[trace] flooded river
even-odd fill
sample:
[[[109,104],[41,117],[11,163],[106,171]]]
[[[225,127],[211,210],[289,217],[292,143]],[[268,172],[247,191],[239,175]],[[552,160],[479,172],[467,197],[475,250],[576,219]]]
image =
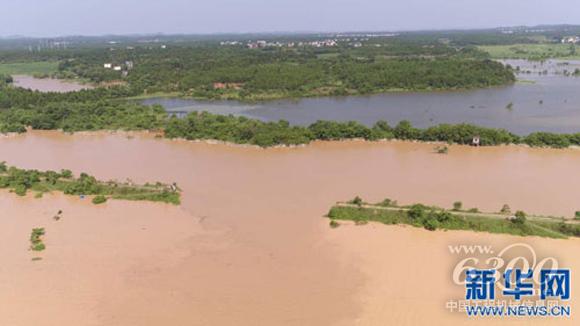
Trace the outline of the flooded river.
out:
[[[169,111],[187,112],[196,110],[200,111],[204,110],[221,114],[238,114],[269,121],[283,119],[293,124],[306,125],[318,120],[357,121],[370,126],[379,120],[385,120],[393,125],[402,120],[410,120],[414,126],[423,127],[444,123],[470,123],[488,127],[503,128],[519,134],[526,134],[536,131],[543,131],[573,133],[580,131],[580,77],[564,76],[564,72],[571,72],[580,67],[580,62],[551,60],[542,63],[519,60],[510,60],[506,62],[514,67],[520,67],[519,82],[514,85],[495,88],[467,91],[441,92],[404,92],[352,97],[330,97],[275,101],[252,104],[248,104],[231,101],[200,101],[169,98],[159,98],[144,100],[145,104],[161,104]],[[513,104],[512,109],[508,108],[509,103]]]
[[[371,224],[363,226],[345,225],[332,230],[323,216],[334,202],[360,196],[371,202],[393,197],[403,204],[418,202],[449,207],[455,201],[462,200],[465,207],[477,207],[485,211],[497,211],[504,204],[533,213],[570,216],[579,208],[578,195],[580,150],[531,149],[513,146],[482,148],[451,146],[448,155],[433,154],[433,145],[404,142],[324,142],[302,147],[266,149],[157,139],[147,134],[64,134],[56,132],[33,132],[22,135],[0,138],[1,160],[23,168],[54,169],[66,168],[95,175],[100,179],[175,182],[184,190],[181,207],[162,204],[116,201],[97,206],[75,197],[48,195],[38,199],[0,192],[0,325],[333,325],[463,325],[466,317],[452,314],[445,309],[446,299],[463,296],[465,289],[451,284],[450,273],[453,264],[446,245],[469,242],[498,246],[523,241],[560,258],[560,262],[573,270],[579,270],[579,240],[556,240],[458,232],[431,232],[417,228]],[[35,255],[26,249],[31,227],[45,226],[47,248],[41,261],[30,261]],[[56,223],[51,217],[61,208],[64,217]],[[580,282],[573,282],[573,293],[580,293]],[[578,318],[559,320],[572,325]],[[573,299],[572,312],[580,308]],[[488,325],[488,319],[472,322]]]

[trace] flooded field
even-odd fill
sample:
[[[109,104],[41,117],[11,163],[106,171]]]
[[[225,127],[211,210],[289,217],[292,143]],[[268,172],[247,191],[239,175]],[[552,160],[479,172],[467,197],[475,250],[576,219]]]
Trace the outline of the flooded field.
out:
[[[446,246],[466,242],[499,246],[523,241],[558,258],[563,265],[578,271],[579,240],[556,240],[480,234],[469,232],[431,232],[416,228],[370,224],[364,226],[346,225],[332,230],[323,216],[334,202],[360,196],[371,202],[393,197],[403,204],[418,202],[448,207],[459,199],[468,207],[478,207],[484,211],[497,211],[504,204],[530,212],[571,217],[578,207],[580,150],[551,150],[509,146],[489,148],[451,147],[448,155],[433,154],[433,145],[404,142],[319,142],[305,147],[268,149],[156,139],[150,134],[64,134],[56,132],[32,132],[24,135],[0,137],[1,161],[24,168],[55,169],[65,168],[94,175],[100,179],[175,182],[184,190],[181,207],[160,204],[110,201],[99,207],[79,198],[53,195],[38,199],[0,192],[0,257],[0,325],[301,325],[463,325],[466,317],[448,312],[444,303],[451,297],[461,297],[465,289],[451,284],[452,260]],[[45,226],[47,248],[41,261],[30,261],[35,255],[26,249],[31,227]],[[539,320],[547,324],[557,322],[578,323],[574,313],[572,319]],[[64,218],[55,223],[50,216],[62,208]],[[573,293],[580,292],[580,283],[573,282]],[[475,320],[475,324],[490,324],[489,320]],[[572,311],[580,307],[572,300]]]
[[[61,93],[93,88],[93,86],[86,84],[77,83],[70,81],[65,81],[57,79],[49,78],[45,78],[39,79],[32,76],[26,75],[13,75],[14,85],[20,87],[38,91],[43,92],[57,92]]]
[[[519,134],[526,134],[537,131],[546,131],[564,133],[580,132],[580,91],[580,77],[564,76],[564,73],[573,73],[580,65],[578,61],[549,60],[544,62],[532,62],[521,60],[510,60],[505,62],[520,70],[519,82],[510,86],[468,91],[438,92],[404,92],[352,97],[330,97],[275,101],[250,104],[228,101],[200,101],[169,98],[160,98],[144,100],[145,104],[161,104],[170,112],[208,111],[221,114],[237,114],[269,121],[283,119],[293,124],[306,125],[318,120],[357,121],[370,126],[380,120],[385,120],[393,125],[402,120],[409,120],[414,125],[422,128],[443,123],[470,123],[488,127],[503,128]]]

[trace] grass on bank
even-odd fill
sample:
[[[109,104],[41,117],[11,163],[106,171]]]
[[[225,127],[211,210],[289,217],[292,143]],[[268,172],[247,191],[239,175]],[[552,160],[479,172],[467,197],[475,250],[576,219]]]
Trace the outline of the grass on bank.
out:
[[[580,59],[580,48],[576,45],[553,43],[548,43],[546,44],[524,44],[502,45],[494,45],[478,46],[479,49],[488,53],[493,59],[515,59],[538,60],[543,60],[551,58],[558,59]]]
[[[97,180],[96,178],[85,173],[81,173],[79,177],[75,178],[70,170],[62,170],[61,172],[49,171],[26,170],[13,167],[8,167],[4,162],[0,162],[0,189],[8,189],[18,195],[22,196],[26,195],[29,190],[40,194],[55,191],[62,192],[68,195],[91,196],[95,196],[92,201],[95,204],[101,204],[105,202],[109,199],[117,199],[143,201],[150,201],[170,203],[176,205],[180,204],[180,190],[174,185],[169,186],[161,183],[140,185],[110,181],[105,182]]]
[[[342,220],[353,221],[357,224],[364,224],[370,221],[379,222],[385,224],[405,224],[432,230],[440,229],[447,230],[463,230],[523,236],[536,236],[554,238],[580,237],[580,223],[566,223],[563,219],[527,216],[522,210],[512,214],[506,211],[502,217],[500,213],[481,213],[476,209],[462,210],[459,202],[455,203],[453,211],[437,207],[418,204],[407,206],[398,206],[396,202],[388,199],[376,204],[365,204],[359,196],[355,199],[345,204],[338,204],[330,209],[328,216],[331,220],[331,226],[337,227],[337,221]]]
[[[52,74],[58,71],[58,62],[42,61],[37,62],[10,63],[0,63],[0,75],[29,75],[44,76]]]

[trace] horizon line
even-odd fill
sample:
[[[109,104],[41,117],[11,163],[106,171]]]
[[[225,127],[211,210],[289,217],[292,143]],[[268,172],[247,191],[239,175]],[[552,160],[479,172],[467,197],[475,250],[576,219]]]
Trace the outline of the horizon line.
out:
[[[429,32],[474,31],[497,30],[505,29],[528,28],[553,27],[580,27],[580,24],[559,23],[561,24],[518,25],[508,26],[470,27],[429,28],[380,30],[371,30],[363,29],[359,30],[341,31],[332,30],[322,31],[311,30],[279,31],[254,31],[232,32],[209,32],[205,33],[187,32],[162,32],[140,33],[126,33],[116,34],[112,33],[96,34],[65,34],[49,36],[35,36],[14,34],[12,35],[0,35],[0,40],[35,39],[62,38],[71,38],[78,37],[91,38],[114,37],[136,37],[159,36],[219,36],[236,35],[240,36],[245,35],[296,35],[303,34],[307,35],[322,34],[343,34],[366,33],[406,33]]]

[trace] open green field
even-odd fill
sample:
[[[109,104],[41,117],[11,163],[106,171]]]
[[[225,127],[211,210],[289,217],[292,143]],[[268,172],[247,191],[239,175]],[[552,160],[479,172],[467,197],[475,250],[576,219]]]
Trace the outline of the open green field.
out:
[[[562,44],[517,44],[513,45],[494,45],[478,46],[479,49],[490,54],[491,57],[495,59],[524,59],[539,60],[551,58],[580,59],[580,47],[576,45]]]
[[[50,74],[56,72],[58,67],[58,62],[39,61],[37,62],[13,63],[0,63],[0,74],[11,75],[25,75],[46,74]]]

